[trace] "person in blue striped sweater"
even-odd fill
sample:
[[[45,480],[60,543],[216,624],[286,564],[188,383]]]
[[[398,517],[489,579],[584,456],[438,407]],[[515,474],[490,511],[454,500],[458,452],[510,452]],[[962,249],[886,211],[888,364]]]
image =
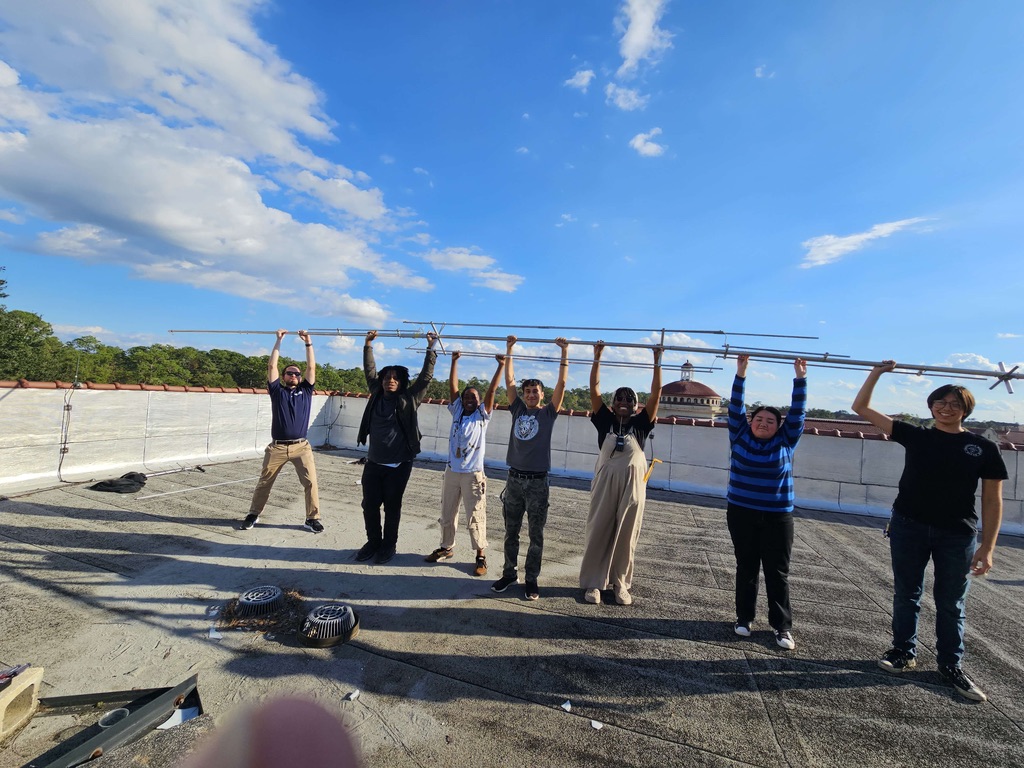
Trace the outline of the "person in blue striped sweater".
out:
[[[779,648],[795,650],[788,579],[794,532],[793,454],[804,428],[806,395],[806,360],[795,359],[791,406],[784,420],[779,409],[768,406],[756,407],[748,424],[744,402],[744,388],[749,356],[739,355],[728,411],[728,421],[731,453],[727,503],[727,519],[736,559],[736,619],[734,630],[737,635],[749,638],[756,611],[759,576],[763,567],[769,609],[768,618]]]

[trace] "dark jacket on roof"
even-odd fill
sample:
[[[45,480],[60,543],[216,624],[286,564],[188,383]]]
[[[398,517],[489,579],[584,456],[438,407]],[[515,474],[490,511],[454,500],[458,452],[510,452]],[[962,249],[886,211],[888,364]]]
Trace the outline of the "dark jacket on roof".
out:
[[[429,348],[426,353],[423,366],[415,381],[408,385],[407,373],[397,394],[396,415],[398,425],[401,430],[410,449],[417,455],[420,451],[421,434],[418,425],[417,410],[433,377],[433,373],[437,352]],[[370,396],[363,414],[357,438],[357,444],[366,444],[370,429],[370,421],[373,411],[383,394],[382,376],[377,374],[372,346],[364,344],[363,353],[364,372],[370,392]],[[388,370],[389,366],[382,369],[381,374]]]

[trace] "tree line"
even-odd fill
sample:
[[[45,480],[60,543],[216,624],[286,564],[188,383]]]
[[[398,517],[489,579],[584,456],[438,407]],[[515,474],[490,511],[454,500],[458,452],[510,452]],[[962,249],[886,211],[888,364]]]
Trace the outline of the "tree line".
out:
[[[37,314],[22,310],[10,310],[0,303],[0,380],[50,381],[220,387],[265,388],[269,355],[248,356],[235,351],[223,349],[204,350],[160,344],[124,349],[103,343],[89,334],[64,343],[53,332],[52,325]],[[339,368],[327,363],[317,363],[316,386],[318,390],[360,393],[368,391],[362,367]],[[586,386],[566,391],[563,408],[584,411],[590,408],[589,391]],[[435,370],[435,378],[428,387],[426,398],[448,399],[447,371]],[[490,381],[473,378],[460,382],[460,387],[475,386],[483,395]],[[280,354],[280,366],[292,364],[304,367],[305,360]],[[7,298],[6,280],[0,279],[0,299]],[[497,403],[505,403],[505,389],[499,387]],[[554,391],[546,386],[548,399]]]

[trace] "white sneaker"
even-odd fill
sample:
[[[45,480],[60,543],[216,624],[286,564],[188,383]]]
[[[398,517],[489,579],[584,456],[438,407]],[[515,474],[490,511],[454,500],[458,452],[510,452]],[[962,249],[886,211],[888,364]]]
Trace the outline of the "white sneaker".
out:
[[[734,626],[734,631],[736,635],[743,637],[750,637],[752,633],[751,632],[750,624],[737,621]]]
[[[617,586],[614,591],[615,602],[620,605],[632,605],[633,599],[630,593],[625,589]]]
[[[596,589],[585,590],[584,598],[587,603],[594,604],[601,604],[601,595],[600,590]]]
[[[775,635],[776,641],[778,646],[786,650],[795,650],[795,642],[790,631],[786,630],[776,630]]]

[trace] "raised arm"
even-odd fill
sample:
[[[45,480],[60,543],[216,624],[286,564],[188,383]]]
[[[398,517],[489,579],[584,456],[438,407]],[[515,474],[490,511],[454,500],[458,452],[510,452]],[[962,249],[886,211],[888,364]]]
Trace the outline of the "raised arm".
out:
[[[870,407],[870,401],[875,387],[881,375],[895,369],[896,362],[892,360],[887,360],[872,368],[857,395],[852,406],[853,411],[888,435],[892,435],[893,427],[893,418],[881,413]]]
[[[661,373],[661,360],[664,349],[661,345],[652,347],[653,357],[653,370],[650,396],[645,406],[648,418],[652,424],[656,421],[662,386]]]
[[[313,347],[308,331],[304,330],[298,330],[297,335],[305,342],[306,358],[306,370],[303,378],[312,386],[315,385],[316,378],[315,359]]]
[[[745,378],[749,361],[749,355],[737,355],[737,369],[732,388],[728,408],[728,427],[731,440],[735,440],[748,426],[744,402],[745,388]]]
[[[971,574],[976,575],[984,575],[992,568],[993,560],[993,554],[1002,518],[1002,480],[982,478],[981,516],[982,520],[982,541],[976,550],[971,562]]]
[[[427,348],[422,368],[415,381],[409,386],[409,392],[413,397],[418,406],[422,399],[433,377],[433,371],[437,356],[434,347],[438,340],[437,334],[430,332],[426,334],[427,344]]]
[[[494,356],[498,363],[497,367],[493,375],[484,399],[484,409],[489,414],[493,412],[496,393],[502,371],[505,366],[505,355],[498,355]]]
[[[278,368],[279,364],[280,347],[283,339],[287,332],[285,329],[278,329],[276,332],[276,340],[268,361],[267,376],[268,383],[272,383],[279,380],[279,372]]]
[[[600,408],[603,402],[600,392],[600,360],[605,344],[600,340],[594,344],[594,359],[592,365],[590,376],[590,390],[591,412],[596,413]]]
[[[795,446],[803,432],[806,415],[807,375],[807,365],[805,360],[797,357],[794,361],[794,377],[791,404],[784,423],[785,433],[791,446]]]
[[[567,339],[563,337],[557,337],[554,342],[561,348],[561,354],[558,377],[553,393],[551,403],[556,411],[560,410],[564,400],[564,396],[568,373],[568,351],[569,343]]]
[[[505,381],[507,402],[510,404],[518,398],[518,394],[515,381],[513,367],[513,359],[512,350],[518,338],[514,335],[508,335],[507,340],[505,359],[506,363],[505,368]]]
[[[377,330],[371,330],[366,333],[363,351],[363,361],[364,373],[368,386],[372,393],[376,380],[376,372],[374,355],[373,350],[373,343],[377,334]]]
[[[457,374],[457,362],[461,354],[458,350],[450,352],[451,360],[449,383],[450,400],[454,402],[459,395],[459,382]]]

